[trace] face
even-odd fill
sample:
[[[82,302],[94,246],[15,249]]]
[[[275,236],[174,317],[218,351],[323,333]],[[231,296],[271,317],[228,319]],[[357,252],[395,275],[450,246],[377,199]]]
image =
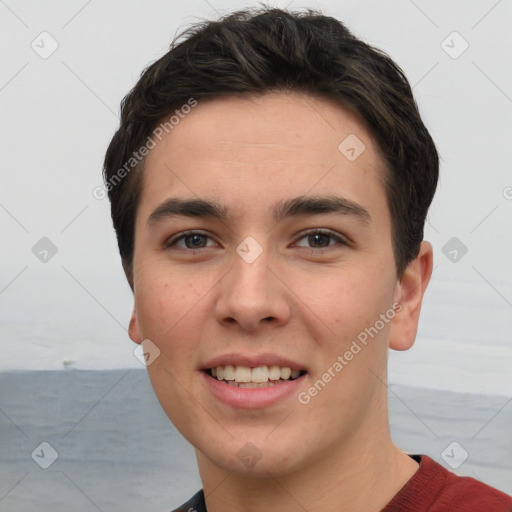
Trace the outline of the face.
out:
[[[134,262],[134,310],[130,325],[130,337],[152,354],[148,372],[157,397],[169,418],[209,464],[244,474],[285,473],[312,464],[339,449],[359,449],[372,436],[376,439],[387,423],[385,375],[387,349],[394,339],[414,338],[417,319],[407,313],[401,281],[397,280],[392,246],[391,222],[383,185],[384,165],[364,125],[347,110],[324,99],[289,93],[270,93],[259,97],[229,98],[201,102],[148,154],[136,220]],[[238,384],[250,380],[257,384]]]

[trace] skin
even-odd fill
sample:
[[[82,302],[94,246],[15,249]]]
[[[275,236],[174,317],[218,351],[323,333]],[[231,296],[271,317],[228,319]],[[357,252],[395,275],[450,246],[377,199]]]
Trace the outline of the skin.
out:
[[[148,154],[136,219],[134,262],[134,308],[128,331],[136,344],[148,338],[161,352],[147,369],[159,402],[174,425],[195,448],[209,512],[281,510],[376,512],[382,509],[418,469],[418,464],[392,444],[388,422],[386,376],[387,349],[406,350],[414,343],[423,295],[432,273],[432,246],[426,241],[401,278],[397,277],[391,237],[391,220],[382,181],[385,166],[363,123],[351,112],[327,99],[282,92],[249,97],[233,97],[201,102]],[[299,391],[307,391],[349,348],[358,335],[391,309],[398,302],[402,308],[379,332],[308,404],[300,404],[295,393],[264,409],[231,408],[212,397],[199,371],[209,358],[230,352],[256,354],[271,352],[297,360],[308,372]],[[280,201],[301,196],[322,196],[335,194],[351,200],[369,212],[370,223],[356,216],[328,213],[294,216],[275,223],[271,211]],[[230,215],[225,220],[180,216],[168,217],[148,226],[150,214],[169,197],[209,199],[227,206]],[[355,161],[349,161],[337,148],[349,134],[355,134],[367,148]],[[237,246],[249,235],[261,245],[262,254],[250,265],[236,253]],[[189,238],[166,247],[170,238],[190,229],[202,231],[198,249]],[[260,458],[250,467],[236,455],[249,442]],[[348,241],[345,245],[330,237],[309,237],[302,232],[311,229],[328,229]]]

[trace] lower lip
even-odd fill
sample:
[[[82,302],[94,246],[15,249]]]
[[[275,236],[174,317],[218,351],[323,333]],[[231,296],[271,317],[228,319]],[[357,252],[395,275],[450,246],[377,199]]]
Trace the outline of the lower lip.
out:
[[[298,389],[302,385],[305,374],[296,379],[284,382],[271,386],[259,388],[244,388],[231,386],[210,376],[206,371],[201,372],[210,391],[217,399],[230,406],[236,408],[255,409],[268,407],[289,396],[293,393],[298,393]]]

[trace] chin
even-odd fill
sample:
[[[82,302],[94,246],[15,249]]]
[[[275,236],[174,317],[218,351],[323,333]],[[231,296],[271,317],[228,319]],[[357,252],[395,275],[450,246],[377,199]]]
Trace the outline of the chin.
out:
[[[226,471],[249,476],[253,478],[267,478],[271,475],[276,477],[292,472],[303,464],[301,460],[302,456],[297,450],[298,446],[302,447],[303,443],[295,441],[289,434],[285,436],[288,442],[284,442],[282,439],[271,441],[268,437],[269,430],[265,429],[265,431],[253,436],[243,435],[230,437],[226,442],[221,442],[217,439],[211,442],[206,442],[203,438],[200,443],[195,444],[197,450],[213,464]]]
[[[251,462],[246,462],[238,458],[238,454],[234,453],[228,457],[224,457],[219,461],[217,457],[212,462],[224,470],[257,479],[267,479],[269,476],[276,477],[287,474],[293,471],[293,465],[283,460],[283,456],[277,457],[271,456],[263,452],[260,459],[256,458]]]

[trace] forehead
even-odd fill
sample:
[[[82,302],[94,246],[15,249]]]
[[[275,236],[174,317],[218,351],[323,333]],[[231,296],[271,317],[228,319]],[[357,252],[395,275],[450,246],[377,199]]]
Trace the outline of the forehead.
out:
[[[244,212],[270,212],[272,206],[289,197],[338,193],[359,204],[366,204],[368,210],[387,209],[383,184],[385,166],[364,125],[357,116],[334,102],[321,98],[295,93],[276,92],[257,96],[217,98],[201,102],[186,115],[159,141],[146,158],[143,174],[143,184],[139,207],[139,214],[146,219],[156,205],[171,196],[214,200],[226,205],[234,215]]]

